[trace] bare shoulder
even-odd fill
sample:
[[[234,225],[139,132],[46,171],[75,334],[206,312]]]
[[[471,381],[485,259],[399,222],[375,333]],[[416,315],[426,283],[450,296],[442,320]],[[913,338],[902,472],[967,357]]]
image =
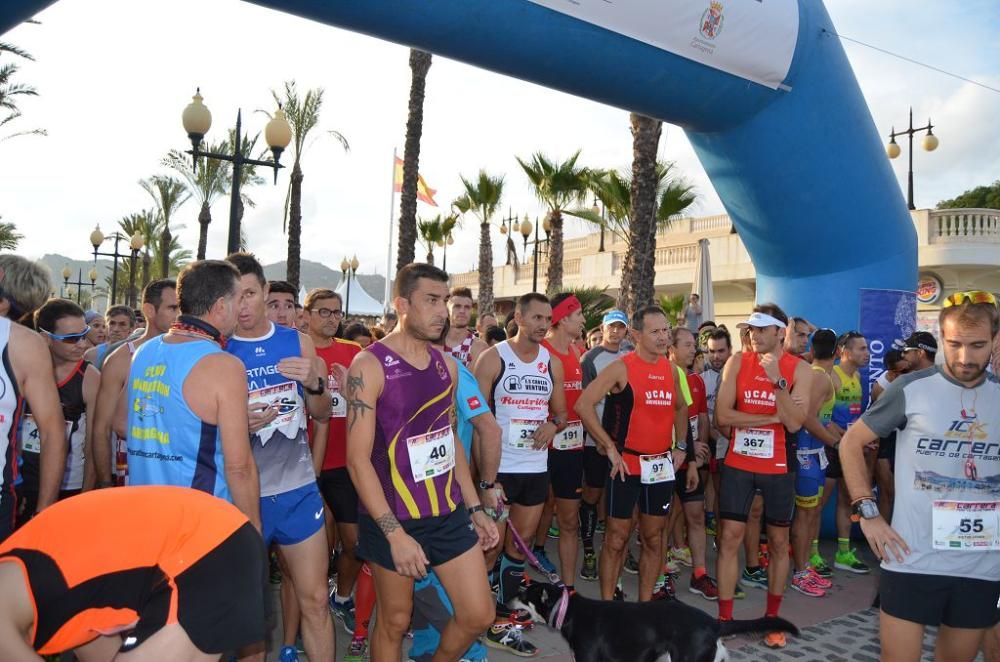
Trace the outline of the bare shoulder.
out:
[[[17,352],[30,351],[48,352],[45,343],[40,334],[20,324],[12,322],[10,328],[10,341],[12,345],[16,345]]]

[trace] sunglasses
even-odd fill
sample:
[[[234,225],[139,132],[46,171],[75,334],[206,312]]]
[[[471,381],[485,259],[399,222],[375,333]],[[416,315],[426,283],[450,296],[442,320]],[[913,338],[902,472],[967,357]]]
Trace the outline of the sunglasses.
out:
[[[838,347],[841,347],[852,340],[858,338],[864,338],[864,335],[856,331],[849,331],[842,334],[838,338],[836,343]]]
[[[67,344],[76,344],[87,336],[92,329],[88,325],[84,330],[78,333],[70,334],[56,334],[51,332],[45,331],[46,335],[47,335],[54,340]]]
[[[969,291],[957,292],[947,297],[943,303],[944,308],[961,305],[967,301],[972,304],[989,304],[997,307],[997,298],[992,293],[980,290],[971,290]]]

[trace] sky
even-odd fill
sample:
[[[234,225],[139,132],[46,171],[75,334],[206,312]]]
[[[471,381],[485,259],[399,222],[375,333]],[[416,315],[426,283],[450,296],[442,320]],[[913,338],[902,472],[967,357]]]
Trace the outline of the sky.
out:
[[[25,235],[18,252],[33,258],[50,252],[86,260],[90,253],[89,235],[97,223],[108,234],[122,217],[149,207],[152,201],[137,181],[155,174],[169,174],[159,163],[168,150],[190,148],[179,117],[198,86],[214,118],[208,139],[222,139],[242,107],[244,128],[261,132],[268,118],[253,111],[274,108],[270,91],[295,78],[301,88],[325,89],[320,126],[303,154],[303,258],[323,262],[337,270],[342,257],[358,255],[361,273],[386,273],[393,149],[402,154],[410,78],[407,48],[234,0],[61,0],[38,15],[41,25],[22,24],[0,37],[29,51],[36,61],[22,62],[18,80],[36,87],[41,96],[21,101],[24,117],[12,128],[46,128],[47,137],[21,137],[0,143],[0,215]],[[533,218],[542,213],[514,157],[541,151],[559,160],[582,148],[582,165],[628,168],[632,156],[627,112],[435,56],[427,81],[420,171],[444,208],[461,192],[459,173],[471,177],[481,168],[507,177],[502,211]],[[931,116],[941,143],[933,154],[916,147],[916,207],[930,207],[971,187],[1000,179],[1000,95],[849,42],[843,43],[881,135],[905,125],[909,106],[921,126]],[[993,0],[933,3],[928,0],[827,0],[827,6],[839,33],[1000,88],[1000,4]],[[244,191],[257,203],[243,217],[251,248],[266,264],[284,259],[288,248],[281,221],[289,170],[283,170],[278,181]],[[660,156],[673,161],[698,193],[694,216],[725,212],[681,129],[666,126]],[[471,218],[448,251],[449,272],[476,268],[479,231]],[[209,237],[209,258],[223,255],[228,221],[228,197],[215,203]],[[198,236],[197,205],[190,201],[175,217],[182,244],[195,250]],[[906,151],[893,165],[905,195]],[[584,233],[583,221],[568,220],[568,236]],[[504,259],[500,233],[494,235],[495,263]],[[348,153],[327,132],[337,130],[350,142]],[[438,211],[420,204],[419,215],[432,216]]]

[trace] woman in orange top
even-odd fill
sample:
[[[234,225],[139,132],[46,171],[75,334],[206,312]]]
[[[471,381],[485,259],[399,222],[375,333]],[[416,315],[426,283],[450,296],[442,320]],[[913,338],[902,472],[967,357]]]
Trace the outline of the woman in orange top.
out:
[[[176,487],[129,487],[88,492],[60,502],[39,514],[0,545],[0,660],[37,660],[34,654],[47,655],[75,649],[81,660],[130,659],[116,655],[134,650],[140,659],[179,660],[218,659],[222,653],[262,641],[265,633],[265,554],[259,533],[232,504],[199,491]]]

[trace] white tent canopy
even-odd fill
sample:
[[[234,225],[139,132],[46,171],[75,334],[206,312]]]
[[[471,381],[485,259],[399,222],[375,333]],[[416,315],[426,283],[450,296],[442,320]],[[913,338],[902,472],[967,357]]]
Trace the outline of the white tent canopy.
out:
[[[335,291],[343,297],[344,305],[347,316],[369,316],[374,317],[383,315],[384,309],[383,305],[366,292],[357,279],[343,279]],[[349,281],[350,284],[349,310],[347,287]]]
[[[702,320],[714,320],[714,296],[712,282],[709,241],[706,237],[699,240],[694,271],[694,280],[692,286],[692,294],[699,294],[702,310]]]

